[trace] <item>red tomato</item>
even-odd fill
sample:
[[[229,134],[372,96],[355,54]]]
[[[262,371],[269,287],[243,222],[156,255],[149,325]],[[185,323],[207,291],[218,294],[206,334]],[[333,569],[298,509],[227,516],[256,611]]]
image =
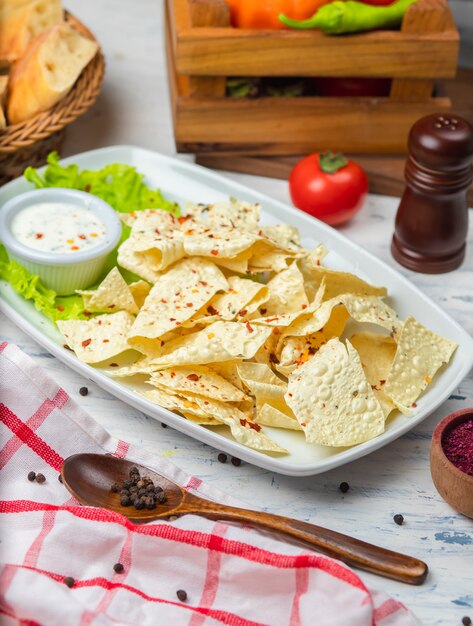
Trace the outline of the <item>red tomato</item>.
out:
[[[343,224],[352,218],[363,206],[368,190],[368,182],[366,174],[360,166],[352,161],[347,160],[343,155],[325,152],[312,154],[304,158],[295,165],[289,177],[289,187],[292,200],[296,207],[333,226]]]

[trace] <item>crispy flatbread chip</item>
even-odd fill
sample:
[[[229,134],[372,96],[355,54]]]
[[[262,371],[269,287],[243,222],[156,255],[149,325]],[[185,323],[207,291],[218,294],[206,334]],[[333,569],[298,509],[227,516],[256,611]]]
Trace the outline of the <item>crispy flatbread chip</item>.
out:
[[[259,227],[260,213],[261,208],[259,204],[252,204],[247,202],[230,199],[230,202],[222,202],[210,205],[207,215],[208,222],[215,227],[237,228],[241,230],[250,232],[257,231]]]
[[[402,411],[406,412],[414,403],[432,380],[439,369],[448,363],[458,345],[430,331],[411,316],[408,316],[404,323],[397,345],[397,349],[391,369],[386,379],[384,391]]]
[[[257,410],[255,418],[255,423],[265,426],[301,431],[302,429],[299,423],[295,417],[291,417],[275,408],[275,407],[265,403]]]
[[[347,310],[351,318],[358,322],[371,323],[382,327],[388,330],[394,335],[399,333],[402,325],[394,310],[376,296],[358,296],[350,294],[343,294],[324,302],[318,307],[312,315],[305,315],[296,320],[284,331],[284,335],[293,336],[300,336],[313,334],[325,326],[329,320],[335,307],[344,306]]]
[[[58,321],[57,326],[68,344],[74,351],[80,360],[90,364],[104,361],[118,355],[131,348],[127,341],[127,335],[135,319],[131,314],[125,311],[120,311],[116,313],[102,315],[86,320],[72,320]]]
[[[143,305],[145,300],[151,288],[150,284],[145,281],[141,280],[135,282],[128,285],[136,304],[140,310]]]
[[[262,451],[286,454],[287,450],[279,446],[262,432],[259,425],[247,419],[247,415],[243,413],[238,409],[231,406],[227,403],[209,400],[195,396],[195,401],[202,410],[208,410],[209,415],[229,427],[235,440],[250,448]]]
[[[349,342],[345,345],[335,338],[322,346],[316,355],[292,373],[289,378],[286,399],[287,403],[292,409],[304,431],[307,441],[328,446],[351,446],[368,440],[384,432],[385,417],[383,411],[366,378],[357,352]]]
[[[279,413],[286,416],[289,419],[295,420],[295,415],[286,403],[285,394],[287,391],[287,383],[283,382],[279,377],[275,375],[267,365],[259,363],[241,363],[238,367],[238,371],[241,379],[255,398],[256,402],[256,410],[257,416],[265,404],[273,408]],[[266,415],[270,415],[268,409]]]
[[[374,296],[383,297],[387,295],[387,291],[385,287],[379,287],[371,285],[354,274],[329,269],[317,264],[312,256],[311,261],[305,260],[304,269],[303,274],[317,286],[325,279],[326,285],[325,300],[329,300],[342,294],[351,294],[361,296]]]
[[[106,312],[110,313],[122,310],[127,311],[132,314],[138,313],[139,309],[132,292],[129,286],[120,273],[117,267],[114,267],[104,279],[96,290],[77,290],[78,294],[82,295],[85,310],[91,312]]]
[[[250,400],[249,396],[236,387],[228,381],[209,368],[204,366],[191,366],[187,367],[171,368],[159,371],[152,374],[149,383],[164,390],[169,389],[187,397],[191,395],[197,395],[209,397],[224,402],[241,402]]]
[[[219,321],[198,332],[174,340],[165,345],[165,353],[153,360],[153,364],[162,368],[181,365],[206,364],[237,359],[251,359],[272,331],[268,328],[254,326],[249,323],[225,322]]]
[[[354,334],[350,339],[350,341],[357,351],[359,356],[368,381],[384,412],[386,418],[397,407],[387,395],[384,391],[384,386],[393,362],[396,351],[396,342],[389,336],[368,332]]]
[[[183,325],[190,327],[199,323],[209,323],[209,320],[214,321],[220,320],[230,321],[236,318],[241,319],[245,319],[254,312],[257,308],[268,300],[269,296],[269,291],[267,286],[248,279],[244,279],[238,276],[230,276],[228,279],[228,288],[226,292],[217,294],[200,310],[189,320]]]
[[[222,272],[212,263],[204,259],[196,258],[182,259],[169,270],[161,275],[155,283],[138,315],[129,335],[129,343],[146,354],[154,354],[158,348],[155,340],[178,327],[206,304],[218,290],[227,289],[228,284]]]
[[[117,262],[119,266],[132,272],[150,283],[154,283],[160,276],[160,272],[150,266],[145,254],[141,252],[136,251],[133,239],[130,237],[123,242],[118,249]]]
[[[304,288],[303,277],[295,262],[287,269],[282,271],[269,281],[267,285],[269,292],[269,298],[265,304],[266,311],[266,315],[270,316],[298,312],[307,308],[309,304]]]
[[[286,368],[284,372],[288,372],[288,367],[296,367],[307,361],[322,345],[334,337],[339,338],[343,333],[349,314],[344,306],[335,306],[331,312],[330,317],[324,326],[319,330],[312,334],[305,336],[283,336],[281,343],[281,348],[279,358],[279,366]]]

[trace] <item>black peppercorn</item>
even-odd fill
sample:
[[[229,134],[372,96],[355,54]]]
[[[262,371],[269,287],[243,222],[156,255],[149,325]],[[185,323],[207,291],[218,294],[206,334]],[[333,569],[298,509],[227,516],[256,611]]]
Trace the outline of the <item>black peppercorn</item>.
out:
[[[88,388],[84,386],[79,389],[79,392],[81,396],[87,396],[88,394]]]
[[[233,465],[237,467],[241,465],[241,461],[240,459],[236,457],[232,457],[231,462]]]
[[[465,616],[462,618],[462,622],[463,626],[471,626],[472,622],[471,618],[469,616]]]
[[[167,428],[167,424],[163,423],[161,423],[161,427],[163,428]]]
[[[181,602],[185,602],[187,599],[187,594],[185,590],[180,589],[180,590],[177,591],[176,594],[178,598]]]
[[[69,576],[63,579],[63,582],[70,588],[72,588],[73,587],[75,583],[75,579]]]
[[[120,574],[123,573],[124,569],[124,565],[118,562],[113,565],[113,569],[116,573]]]
[[[152,497],[147,497],[145,501],[145,505],[148,510],[152,510],[152,509],[156,508],[156,502],[154,498]]]
[[[219,453],[217,458],[220,463],[226,463],[228,458],[226,454],[224,453]]]
[[[28,480],[31,482],[35,481],[36,479],[36,473],[34,471],[30,471],[27,476]]]
[[[347,493],[350,487],[348,483],[346,482],[341,482],[339,486],[340,491],[343,493]]]
[[[43,484],[46,480],[45,476],[43,474],[39,473],[37,474],[36,475],[36,482],[40,484]]]
[[[140,510],[144,508],[146,506],[141,498],[135,500],[134,505],[137,510]]]
[[[167,502],[167,498],[164,492],[160,492],[156,497],[156,501],[161,504],[163,504]]]
[[[402,514],[397,514],[393,516],[393,518],[394,522],[398,525],[403,525],[404,521],[404,518]]]
[[[115,493],[119,493],[121,491],[120,486],[119,484],[115,482],[115,483],[112,484],[111,488],[111,492]]]
[[[129,496],[127,495],[121,495],[120,498],[120,502],[121,506],[125,506],[126,507],[131,505],[131,500]]]

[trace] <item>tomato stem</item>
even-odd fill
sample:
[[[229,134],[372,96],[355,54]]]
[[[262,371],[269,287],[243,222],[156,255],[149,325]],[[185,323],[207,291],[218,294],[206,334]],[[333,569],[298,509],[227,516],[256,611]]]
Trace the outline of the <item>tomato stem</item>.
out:
[[[334,153],[328,150],[323,152],[319,154],[319,165],[321,170],[326,173],[330,174],[335,173],[344,167],[348,165],[348,159],[341,153]]]

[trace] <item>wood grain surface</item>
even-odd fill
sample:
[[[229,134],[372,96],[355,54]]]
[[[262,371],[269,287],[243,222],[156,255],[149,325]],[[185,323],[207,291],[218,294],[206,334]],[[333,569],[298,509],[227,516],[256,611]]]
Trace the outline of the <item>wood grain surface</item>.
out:
[[[334,37],[327,36],[319,31],[295,31],[287,30],[275,31],[234,29],[222,27],[193,27],[189,19],[189,0],[167,0],[176,34],[173,40],[177,70],[179,74],[213,76],[271,76],[280,75],[283,66],[287,76],[361,76],[428,78],[449,77],[454,76],[460,36],[450,22],[440,33],[434,29],[422,34],[412,31],[381,31]],[[417,10],[409,7],[407,16],[412,9],[414,21],[418,16]],[[435,0],[421,0],[429,4]],[[437,0],[447,6],[446,0]]]
[[[215,169],[237,172],[286,180],[295,164],[303,155],[282,157],[268,157],[241,155],[220,156],[199,154],[196,159],[199,164]],[[370,191],[374,193],[400,197],[403,192],[405,183],[404,178],[405,155],[358,155],[351,155],[365,170],[369,179]],[[457,78],[442,83],[439,89],[452,100],[452,111],[473,123],[473,69],[459,68]],[[469,205],[473,207],[473,184],[468,193]]]

